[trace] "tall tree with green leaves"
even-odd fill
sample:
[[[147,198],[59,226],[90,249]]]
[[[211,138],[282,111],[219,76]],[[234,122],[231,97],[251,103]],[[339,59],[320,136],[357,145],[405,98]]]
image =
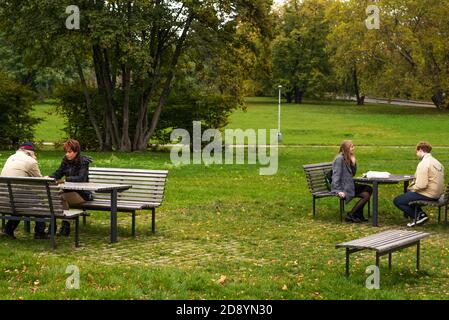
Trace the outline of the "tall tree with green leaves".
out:
[[[43,66],[68,63],[75,66],[83,89],[90,122],[96,133],[96,137],[103,150],[117,149],[122,151],[145,150],[149,140],[156,131],[162,111],[167,102],[180,61],[187,50],[195,45],[192,36],[199,32],[207,32],[219,39],[226,40],[235,33],[239,21],[245,21],[258,26],[268,12],[271,1],[267,0],[244,1],[240,0],[223,1],[219,0],[194,0],[172,1],[156,0],[78,1],[81,19],[79,30],[68,30],[64,24],[67,18],[66,7],[74,3],[67,0],[12,0],[1,3],[0,20],[0,28],[23,54],[25,59],[32,59],[36,65]],[[92,67],[95,72],[96,86],[103,105],[103,112],[99,114],[95,112],[85,73],[85,67]]]
[[[314,1],[310,0],[301,1],[295,0],[290,0],[284,5],[279,18],[280,20],[279,33],[273,42],[272,48],[273,60],[273,76],[276,83],[284,86],[288,102],[302,103],[302,96],[306,93],[317,96],[323,93],[326,87],[326,80],[329,74],[329,66],[328,57],[326,51],[326,40],[329,30],[329,26],[325,16],[325,11],[329,1],[321,0]]]
[[[351,83],[352,89],[346,91],[353,94],[361,92],[374,96],[432,100],[439,109],[449,108],[449,45],[446,39],[449,34],[449,0],[380,0],[373,3],[369,1],[350,0],[345,2],[335,1],[328,11],[328,16],[332,23],[331,32],[328,38],[328,46],[334,73],[342,86],[346,83]],[[379,8],[380,18],[380,29],[368,30],[365,24],[367,6],[374,4]],[[357,100],[361,102],[360,93]]]

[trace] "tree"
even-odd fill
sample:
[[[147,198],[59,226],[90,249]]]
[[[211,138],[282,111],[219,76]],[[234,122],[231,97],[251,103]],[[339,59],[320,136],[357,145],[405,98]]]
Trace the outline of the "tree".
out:
[[[251,1],[235,0],[231,1],[205,0],[165,1],[161,0],[109,1],[80,1],[79,6],[81,13],[81,30],[69,30],[65,28],[65,9],[70,1],[50,0],[37,1],[31,0],[12,0],[2,4],[0,13],[1,27],[7,36],[26,57],[33,56],[34,61],[38,66],[52,65],[65,62],[75,65],[83,91],[90,122],[102,150],[118,149],[122,151],[145,150],[149,140],[155,132],[163,109],[167,102],[180,61],[186,50],[194,44],[190,39],[195,30],[201,30],[226,40],[226,35],[235,33],[237,22],[243,20],[255,24],[265,15],[265,10],[271,1],[263,0]],[[97,90],[103,105],[102,113],[96,113],[84,71],[86,66],[94,69]],[[130,97],[137,97],[138,103],[132,105]],[[131,119],[131,113],[137,114],[135,120]],[[155,106],[150,114],[150,105]]]
[[[31,116],[32,107],[32,103],[34,100],[34,94],[28,88],[9,79],[5,73],[0,72],[0,143],[3,148],[16,148],[22,141],[33,139],[34,127],[38,124],[41,119]]]
[[[328,11],[328,16],[332,22],[332,26],[328,41],[328,47],[334,72],[341,86],[350,82],[352,89],[344,91],[356,94],[361,91],[367,94],[388,97],[402,97],[410,99],[431,99],[439,109],[449,108],[448,96],[449,92],[449,45],[446,40],[449,33],[449,25],[446,20],[449,15],[449,1],[423,0],[379,0],[374,4],[380,8],[380,30],[369,30],[365,27],[366,9],[370,1],[361,1],[351,0],[345,2],[335,1]],[[358,93],[358,103],[362,102],[362,97]]]
[[[328,1],[322,0],[315,1],[307,0],[301,2],[296,0],[290,0],[285,4],[280,18],[281,22],[280,30],[279,34],[274,41],[272,46],[273,54],[273,71],[276,82],[282,84],[286,89],[286,96],[289,103],[294,99],[295,103],[301,103],[303,95],[307,92],[311,95],[318,95],[324,92],[326,85],[326,79],[329,73],[329,65],[327,55],[325,50],[326,44],[326,37],[329,31],[328,23],[325,18],[325,11]]]

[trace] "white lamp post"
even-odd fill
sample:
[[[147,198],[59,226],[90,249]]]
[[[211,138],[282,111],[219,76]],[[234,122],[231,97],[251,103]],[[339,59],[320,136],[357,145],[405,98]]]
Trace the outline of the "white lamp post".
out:
[[[279,96],[278,113],[278,126],[277,141],[279,144],[282,140],[281,127],[281,95],[282,85],[280,85],[278,86],[279,90]]]

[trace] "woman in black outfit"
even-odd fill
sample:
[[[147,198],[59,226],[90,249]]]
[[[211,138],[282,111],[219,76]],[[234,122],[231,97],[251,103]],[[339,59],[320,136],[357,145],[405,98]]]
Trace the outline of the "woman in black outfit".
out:
[[[61,163],[59,169],[55,171],[51,177],[60,180],[64,177],[66,182],[88,182],[89,165],[92,161],[90,157],[84,156],[80,154],[81,148],[79,142],[73,139],[71,139],[64,143],[64,150],[66,154]],[[68,210],[71,205],[76,205],[92,199],[92,194],[87,191],[73,191],[67,190],[62,194],[65,204],[65,209]],[[70,225],[69,221],[63,220],[60,232],[61,235],[68,236],[70,233]]]
[[[355,148],[352,141],[347,140],[342,143],[338,154],[333,163],[332,186],[332,192],[335,192],[340,198],[345,200],[347,204],[355,197],[362,198],[356,204],[352,210],[347,214],[346,221],[358,223],[368,221],[363,215],[363,211],[364,207],[369,200],[372,194],[373,189],[369,186],[355,183],[353,179],[356,173],[357,169],[356,157],[354,152]]]

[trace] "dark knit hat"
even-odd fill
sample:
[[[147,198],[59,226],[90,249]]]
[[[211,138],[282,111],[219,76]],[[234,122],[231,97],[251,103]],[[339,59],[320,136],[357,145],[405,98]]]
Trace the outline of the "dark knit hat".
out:
[[[35,151],[35,147],[34,147],[33,143],[27,141],[23,143],[22,143],[19,148],[20,149],[22,149],[29,150],[34,152]]]

